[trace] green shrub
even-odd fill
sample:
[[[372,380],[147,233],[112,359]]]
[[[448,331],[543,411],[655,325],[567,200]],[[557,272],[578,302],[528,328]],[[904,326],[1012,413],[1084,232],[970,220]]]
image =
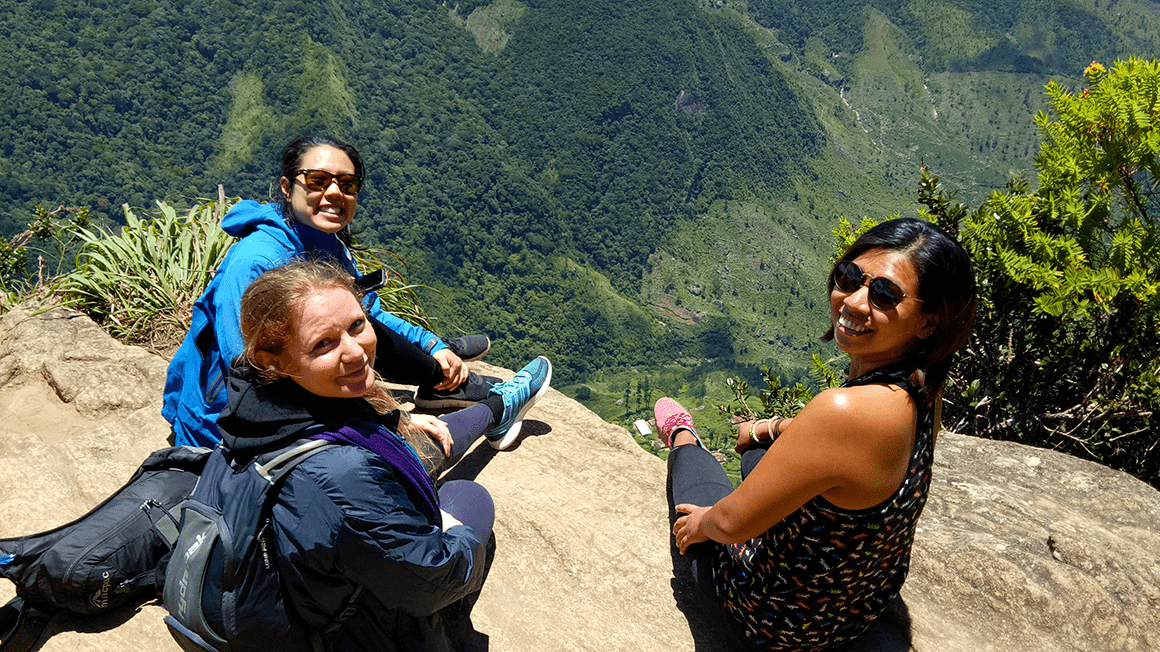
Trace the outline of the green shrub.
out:
[[[967,433],[1054,448],[1124,470],[1160,487],[1160,448],[1155,434],[1160,423],[1160,370],[1155,353],[1160,345],[1160,235],[1153,193],[1160,180],[1160,100],[1160,63],[1133,58],[1115,63],[1111,72],[1096,62],[1083,71],[1090,87],[1073,94],[1053,82],[1046,86],[1054,117],[1040,113],[1035,120],[1045,141],[1037,158],[1038,189],[1017,179],[973,211],[957,203],[927,174],[921,199],[938,220],[956,229],[975,263],[980,287],[980,309],[974,335],[959,363],[959,381],[948,394],[947,423]]]
[[[53,278],[58,275],[62,264],[76,244],[75,229],[88,227],[90,223],[90,211],[85,207],[71,207],[61,206],[51,212],[40,205],[34,208],[34,218],[26,230],[9,238],[0,237],[0,314],[18,305],[42,302],[51,295],[50,285]],[[33,253],[36,257],[35,268],[30,264]]]

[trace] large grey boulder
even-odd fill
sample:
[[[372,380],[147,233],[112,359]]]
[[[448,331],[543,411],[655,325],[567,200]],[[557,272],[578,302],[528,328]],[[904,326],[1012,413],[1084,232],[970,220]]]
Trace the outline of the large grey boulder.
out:
[[[938,442],[934,486],[915,546],[911,578],[887,618],[852,650],[984,651],[993,650],[1157,650],[1160,641],[1160,493],[1124,474],[1048,451],[945,434]],[[497,454],[485,445],[473,449],[446,477],[477,479],[491,490],[497,505],[497,554],[472,621],[494,651],[616,650],[649,651],[714,650],[720,647],[683,578],[674,578],[666,518],[664,462],[642,451],[622,428],[605,423],[577,403],[552,390],[531,412],[526,433],[512,450]],[[0,537],[36,532],[77,517],[118,487],[149,452],[166,445],[167,425],[158,413],[166,361],[143,350],[115,343],[85,317],[56,308],[40,316],[20,309],[0,317]],[[57,618],[43,651],[132,650],[177,651],[162,625],[163,607],[148,604],[134,615],[97,619]],[[512,372],[478,363],[479,370],[509,377]],[[12,596],[11,585],[0,582],[0,600]]]
[[[1160,651],[1160,493],[1132,476],[1062,454],[1015,444],[944,434],[938,442],[933,486],[914,547],[911,579],[902,592],[914,621],[916,650],[976,651],[1003,650]]]

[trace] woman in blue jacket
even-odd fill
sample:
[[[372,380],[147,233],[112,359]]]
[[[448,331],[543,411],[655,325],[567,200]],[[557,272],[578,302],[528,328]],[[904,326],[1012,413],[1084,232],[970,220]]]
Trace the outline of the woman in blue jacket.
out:
[[[313,136],[296,139],[281,152],[280,204],[262,204],[249,200],[240,202],[223,218],[222,229],[238,238],[192,311],[190,330],[168,368],[162,415],[173,425],[175,445],[213,446],[219,438],[215,420],[226,404],[225,383],[231,361],[243,350],[238,313],[242,294],[249,284],[267,270],[304,256],[334,260],[356,277],[360,276],[348,246],[348,227],[354,217],[364,174],[363,160],[352,146],[330,137]],[[367,296],[366,307],[379,338],[380,360],[391,360],[390,370],[380,370],[386,379],[419,386],[415,405],[427,408],[465,407],[486,397],[492,380],[470,372],[463,361],[481,358],[489,344],[484,336],[471,336],[446,343],[432,333],[383,310],[375,293]]]
[[[219,418],[223,451],[236,464],[304,438],[319,438],[345,445],[324,450],[299,464],[287,475],[272,513],[277,540],[277,564],[288,603],[305,625],[322,634],[327,650],[464,650],[453,624],[462,622],[484,581],[494,505],[482,486],[468,481],[450,481],[437,491],[429,473],[441,460],[457,458],[481,434],[498,438],[517,426],[531,404],[546,391],[551,364],[539,357],[508,381],[494,385],[485,401],[437,420],[429,415],[406,415],[375,383],[376,337],[350,277],[337,267],[308,260],[278,268],[257,279],[242,297],[240,317],[245,351],[230,371],[228,407]],[[337,630],[330,626],[353,599],[354,612]],[[488,430],[462,420],[462,416],[485,413]]]

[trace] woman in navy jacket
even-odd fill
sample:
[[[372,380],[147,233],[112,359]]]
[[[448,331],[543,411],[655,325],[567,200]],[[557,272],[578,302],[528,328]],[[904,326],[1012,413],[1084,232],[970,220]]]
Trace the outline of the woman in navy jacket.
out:
[[[289,605],[307,626],[322,633],[327,650],[463,650],[447,620],[462,622],[484,581],[494,510],[490,496],[478,483],[450,481],[437,491],[430,473],[442,459],[458,457],[485,429],[457,420],[442,421],[428,415],[406,415],[375,383],[376,337],[351,279],[341,268],[316,262],[297,262],[268,272],[254,282],[241,299],[241,320],[245,351],[230,370],[228,406],[218,420],[224,451],[235,464],[310,437],[346,444],[325,450],[298,464],[286,478],[273,511],[279,571]],[[493,437],[517,426],[525,411],[547,389],[551,364],[539,357],[509,381],[492,386],[488,399],[458,414],[482,413]],[[354,614],[336,630],[329,627],[353,600]]]

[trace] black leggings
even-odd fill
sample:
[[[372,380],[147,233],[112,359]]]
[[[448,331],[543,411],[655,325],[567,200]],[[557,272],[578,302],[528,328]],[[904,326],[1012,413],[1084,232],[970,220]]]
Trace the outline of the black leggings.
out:
[[[488,402],[496,400],[500,401],[502,411],[502,397],[488,397],[487,401],[478,403],[472,406],[439,416],[440,420],[446,423],[452,436],[453,443],[448,460],[456,460],[464,454],[478,438],[493,427],[497,420],[491,407]]]
[[[718,461],[712,454],[696,445],[683,445],[671,450],[668,460],[670,506],[687,503],[702,506],[711,506],[731,493],[734,489],[731,481]],[[743,453],[741,463],[742,478],[746,478],[766,452],[767,448],[751,448]]]
[[[454,480],[444,483],[439,490],[440,507],[465,525],[472,528],[481,542],[486,543],[490,537],[494,526],[495,512],[493,500],[485,488],[476,482],[464,480]]]
[[[377,339],[377,345],[375,367],[376,371],[387,380],[405,385],[415,385],[421,388],[430,388],[444,380],[445,376],[441,366],[437,360],[413,343],[394,331],[371,319]]]
[[[699,506],[712,506],[735,490],[731,481],[718,461],[712,454],[696,445],[684,445],[673,448],[668,458],[668,492],[670,533],[675,522],[681,515],[674,510],[677,504],[691,504]],[[713,561],[721,545],[711,540],[689,546],[686,551],[689,579],[701,595],[702,603],[715,612],[710,616],[725,639],[724,643],[734,650],[754,650],[753,645],[746,642],[739,625],[723,609],[718,598],[712,576]],[[747,477],[766,451],[763,447],[745,451],[742,456],[742,478]],[[673,572],[678,572],[676,563]]]

